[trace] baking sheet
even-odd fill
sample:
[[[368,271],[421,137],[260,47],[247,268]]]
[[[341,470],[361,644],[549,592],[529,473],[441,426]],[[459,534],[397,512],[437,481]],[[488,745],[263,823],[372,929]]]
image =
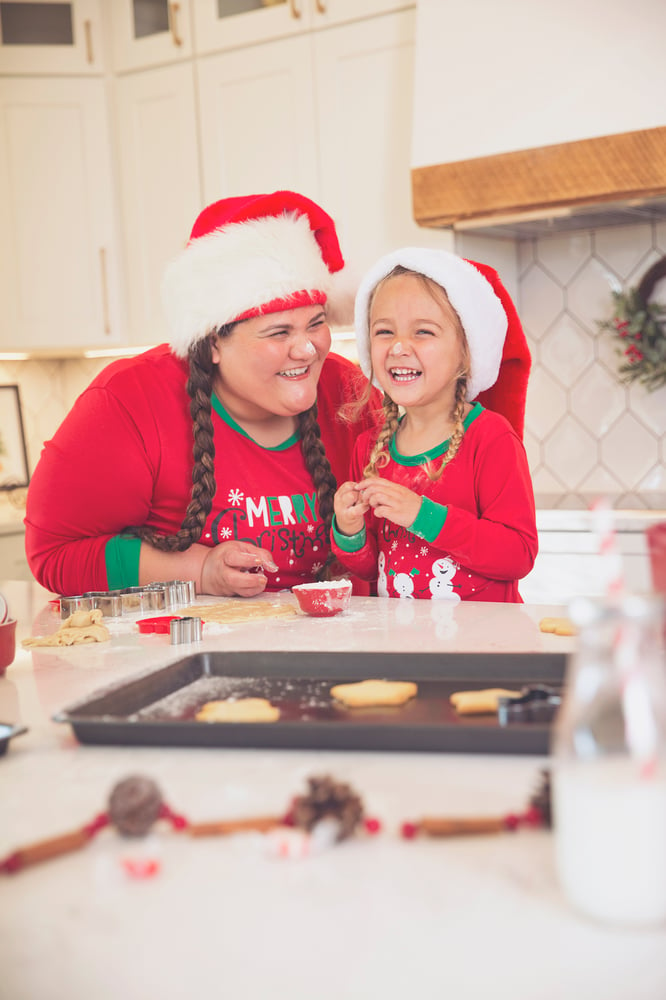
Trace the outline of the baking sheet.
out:
[[[546,684],[558,690],[562,685],[567,655],[558,653],[483,654],[291,652],[210,652],[192,655],[146,675],[126,681],[56,714],[54,720],[70,724],[81,743],[131,745],[441,751],[548,754],[551,726],[534,722],[518,722],[500,726],[497,716],[458,716],[448,701],[452,691],[497,687],[519,690],[527,684]],[[331,686],[370,678],[412,680],[418,684],[418,695],[404,706],[389,708],[348,709],[330,697]],[[275,723],[208,723],[193,718],[205,702],[230,697],[262,697],[281,709],[281,718]]]

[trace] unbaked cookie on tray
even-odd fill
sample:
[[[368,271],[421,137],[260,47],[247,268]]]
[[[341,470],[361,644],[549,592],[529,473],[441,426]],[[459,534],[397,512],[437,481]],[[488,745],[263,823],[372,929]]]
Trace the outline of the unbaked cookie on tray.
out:
[[[280,709],[272,705],[266,698],[246,698],[210,701],[204,704],[194,717],[199,721],[210,722],[248,723],[261,722],[273,722],[278,720],[280,716]]]
[[[417,694],[417,684],[413,682],[383,680],[379,679],[370,679],[359,682],[335,685],[329,690],[333,698],[350,708],[389,706],[399,706],[404,704]]]

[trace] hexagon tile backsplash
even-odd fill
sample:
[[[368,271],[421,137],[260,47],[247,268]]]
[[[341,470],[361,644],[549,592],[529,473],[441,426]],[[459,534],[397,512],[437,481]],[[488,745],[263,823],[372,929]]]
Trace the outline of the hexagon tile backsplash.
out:
[[[666,509],[666,387],[649,395],[640,385],[622,386],[615,377],[617,359],[611,336],[598,330],[597,322],[612,315],[611,289],[636,285],[649,266],[666,252],[666,224],[649,223],[521,241],[517,246],[517,304],[532,351],[533,365],[527,401],[525,442],[539,508],[587,509],[598,496],[606,496],[616,509]],[[51,436],[76,397],[109,360],[71,359],[0,362],[0,384],[19,383],[30,467],[34,468],[44,440]],[[666,281],[656,288],[655,297],[666,302]]]
[[[640,384],[622,385],[616,377],[618,359],[612,337],[598,328],[598,322],[612,316],[612,290],[637,285],[645,271],[666,252],[666,223],[633,225],[524,241],[518,244],[518,306],[534,359],[527,400],[525,441],[539,508],[587,508],[600,494],[609,498],[616,509],[666,509],[666,387],[649,394]],[[666,281],[655,289],[655,298],[666,302]]]

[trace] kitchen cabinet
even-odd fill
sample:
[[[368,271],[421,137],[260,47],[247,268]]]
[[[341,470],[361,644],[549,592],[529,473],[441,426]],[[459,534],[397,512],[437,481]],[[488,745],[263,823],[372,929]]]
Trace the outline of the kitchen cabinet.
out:
[[[204,201],[222,197],[285,188],[296,189],[320,202],[336,221],[344,253],[353,267],[364,270],[379,255],[398,245],[416,241],[449,246],[447,235],[418,229],[410,214],[409,136],[412,93],[414,10],[407,10],[199,59],[197,65],[200,110]]]
[[[336,27],[313,35],[320,180],[319,189],[322,203],[335,219],[347,261],[355,271],[364,271],[381,255],[403,245],[433,246],[453,250],[452,240],[447,233],[419,228],[412,217],[410,178],[410,145],[414,63],[414,9]]]
[[[29,570],[25,550],[25,533],[22,525],[0,524],[0,565],[2,573],[7,579],[26,581],[32,581],[33,577]]]
[[[314,94],[311,46],[308,37],[300,36],[201,58],[197,63],[204,203],[250,192],[262,193],[283,188],[294,189],[316,200],[319,192],[318,172],[317,115]]]
[[[3,78],[0,90],[0,259],[0,345],[4,351],[88,346],[117,343],[120,333],[119,255],[111,170],[111,147],[105,82],[101,79],[55,77],[31,78]]]
[[[191,12],[189,0],[174,2],[170,0],[114,0],[111,15],[111,25],[113,48],[113,69],[120,72],[182,61],[192,56]]]
[[[104,71],[104,54],[100,0],[71,0],[67,3],[56,0],[11,0],[11,2],[0,2],[0,74],[71,74],[96,75]]]
[[[116,80],[116,129],[123,225],[123,254],[127,309],[126,338],[133,346],[161,342],[167,337],[160,297],[160,286],[165,266],[182,248],[195,218],[202,206],[193,68],[191,61],[148,71],[123,75]]]
[[[308,31],[415,6],[413,2],[402,0],[193,0],[195,46],[198,53],[227,50],[304,33]]]

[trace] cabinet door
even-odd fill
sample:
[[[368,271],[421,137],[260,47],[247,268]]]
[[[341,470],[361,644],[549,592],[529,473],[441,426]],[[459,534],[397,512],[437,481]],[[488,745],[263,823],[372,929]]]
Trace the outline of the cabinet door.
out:
[[[179,61],[192,55],[191,14],[189,0],[181,0],[177,3],[167,0],[115,0],[111,8],[114,70],[120,71],[144,68]]]
[[[110,147],[106,96],[102,79],[63,78],[37,79],[10,78],[3,80],[0,90],[0,240],[0,342],[5,349],[56,348],[106,345],[116,342],[120,331],[117,239],[114,227]]]
[[[314,33],[314,62],[316,73],[322,204],[336,221],[344,254],[352,267],[364,270],[378,257],[403,245],[439,246],[451,250],[451,237],[444,233],[420,228],[413,220],[411,206],[410,149],[413,79],[415,14],[413,9]]]
[[[195,218],[201,208],[198,149],[192,64],[183,64],[124,76],[117,80],[118,147],[121,185],[121,210],[124,227],[124,258],[127,296],[129,340],[134,344],[158,343],[168,338],[160,298],[160,286],[165,266],[185,245]]]
[[[314,0],[193,0],[195,46],[197,53],[216,52],[250,45],[263,41],[294,35],[308,30],[311,23]]]
[[[307,35],[200,59],[197,66],[204,191],[204,199],[208,202],[224,197],[286,189],[295,190],[317,200],[319,185],[311,45]]]
[[[395,11],[415,8],[416,4],[415,0],[302,0],[310,4],[312,11],[312,23],[314,28],[340,24]]]
[[[71,0],[67,3],[56,0],[11,0],[11,2],[0,2],[0,74],[99,74],[104,68],[100,10],[98,0]]]

